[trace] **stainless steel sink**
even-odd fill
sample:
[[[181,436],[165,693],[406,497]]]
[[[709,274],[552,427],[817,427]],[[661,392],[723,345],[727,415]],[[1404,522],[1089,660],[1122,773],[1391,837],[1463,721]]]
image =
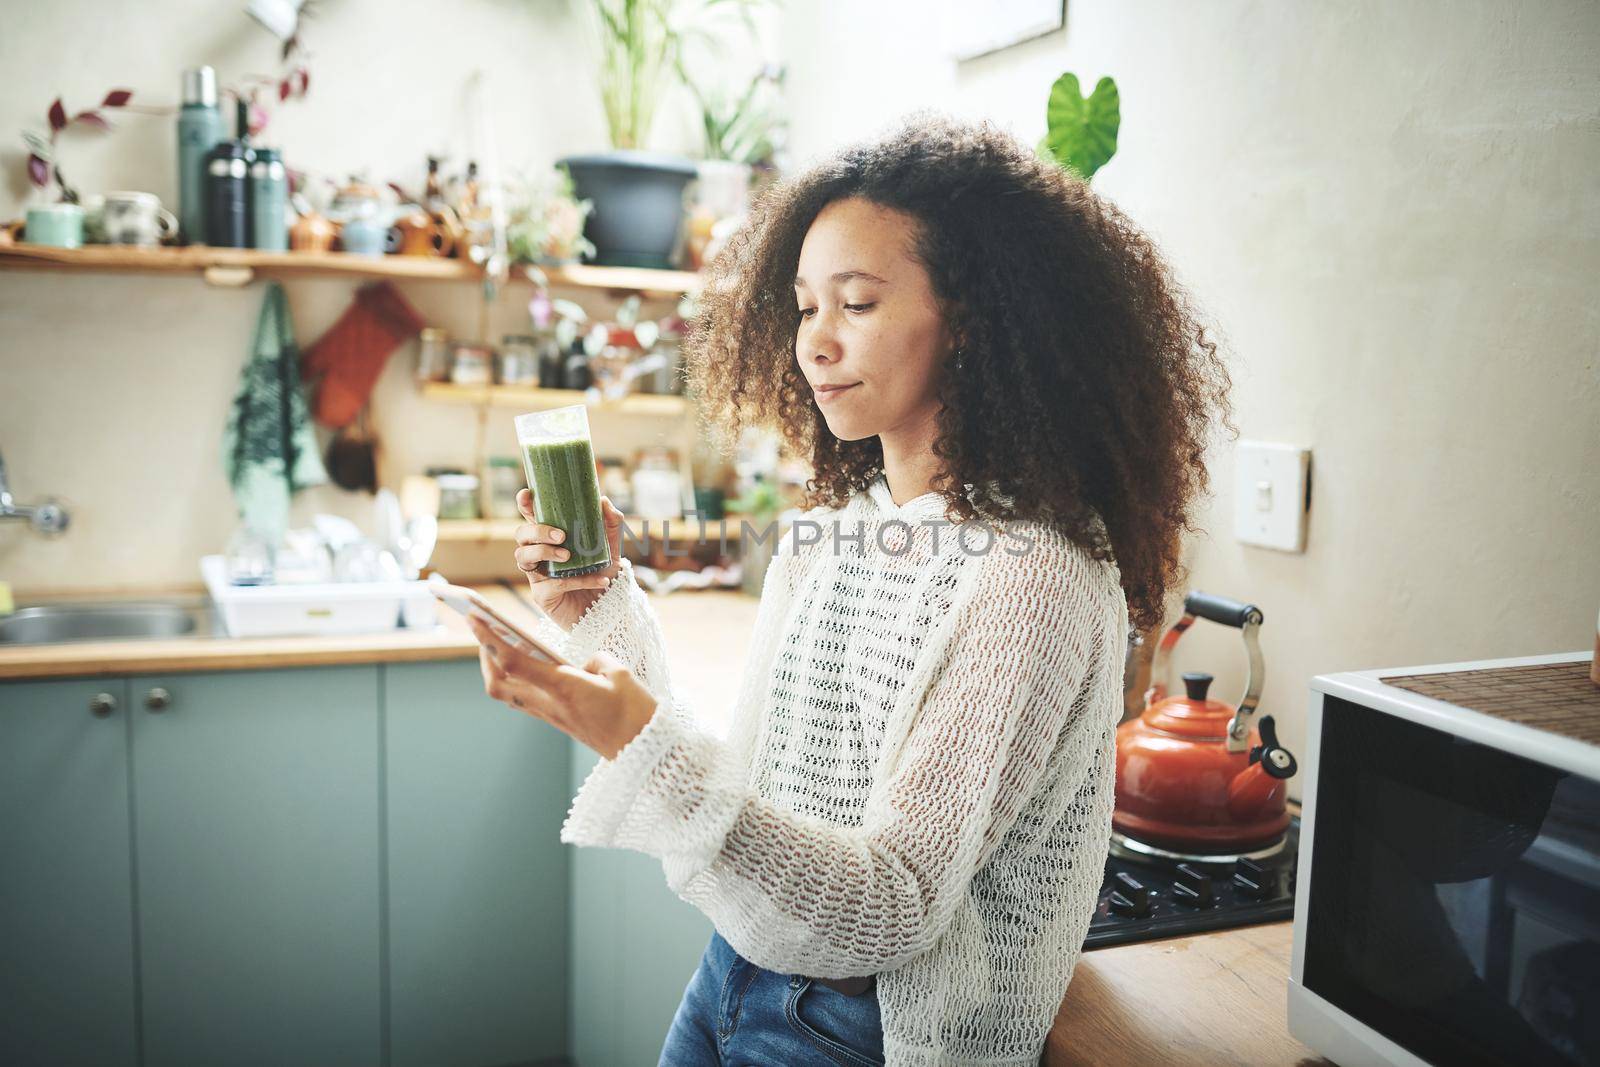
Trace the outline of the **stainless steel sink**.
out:
[[[23,607],[8,616],[0,617],[0,645],[215,636],[215,622],[208,600],[185,600],[58,603]]]

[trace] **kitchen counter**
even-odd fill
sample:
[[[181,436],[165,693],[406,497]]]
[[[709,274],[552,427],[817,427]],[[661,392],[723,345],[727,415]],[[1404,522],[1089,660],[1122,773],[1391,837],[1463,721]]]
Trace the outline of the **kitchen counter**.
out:
[[[1284,922],[1084,952],[1047,1041],[1042,1067],[1164,1064],[1331,1066],[1287,1034],[1286,993],[1293,925]],[[442,607],[436,629],[335,637],[232,638],[214,637],[86,642],[0,647],[0,679],[75,677],[474,658],[477,645],[456,613]],[[686,591],[650,598],[664,629],[675,686],[708,728],[724,735],[737,693],[741,665],[759,602],[736,591]],[[478,584],[477,589],[512,618],[528,617],[520,601],[502,586]]]
[[[1292,922],[1280,922],[1088,951],[1080,957],[1066,996],[1047,1039],[1041,1067],[1138,1065],[1180,1062],[1188,1067],[1280,1067],[1334,1067],[1288,1034],[1287,1026],[1287,990],[1292,942]]]
[[[245,638],[204,636],[0,646],[0,680],[133,675],[139,674],[475,658],[477,645],[466,625],[450,608],[439,607],[439,626],[426,630],[397,629],[373,634]],[[705,590],[650,596],[667,634],[675,665],[680,655],[687,657],[692,691],[717,703],[707,711],[713,716],[731,706],[732,692],[726,684],[728,652],[746,647],[758,601],[735,591]],[[528,610],[504,587],[490,584],[473,587],[514,620],[529,618]]]

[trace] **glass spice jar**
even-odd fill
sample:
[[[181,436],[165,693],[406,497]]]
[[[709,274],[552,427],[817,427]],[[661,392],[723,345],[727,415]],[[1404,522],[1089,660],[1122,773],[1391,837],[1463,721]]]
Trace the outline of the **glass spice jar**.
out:
[[[493,350],[489,345],[467,342],[457,342],[453,347],[451,373],[451,382],[462,385],[487,385],[492,383]]]
[[[447,332],[440,328],[428,327],[421,330],[416,371],[416,380],[420,383],[447,381],[450,377],[450,352]]]
[[[487,517],[494,519],[517,519],[522,517],[516,503],[516,496],[526,485],[521,462],[518,458],[507,456],[492,456],[487,460],[485,473],[486,489],[485,510]]]
[[[469,474],[440,474],[436,479],[440,492],[438,514],[439,520],[474,520],[480,517],[478,496],[479,480],[477,476]]]
[[[540,360],[535,338],[523,335],[505,335],[498,356],[498,381],[503,384],[514,385],[538,385],[540,376]]]

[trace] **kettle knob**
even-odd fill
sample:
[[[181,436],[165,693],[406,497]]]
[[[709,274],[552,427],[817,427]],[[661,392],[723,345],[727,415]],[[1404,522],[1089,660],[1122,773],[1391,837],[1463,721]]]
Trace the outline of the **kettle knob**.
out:
[[[1185,672],[1182,677],[1188,699],[1192,701],[1203,703],[1207,700],[1207,693],[1210,685],[1214,680],[1214,676],[1204,672]]]

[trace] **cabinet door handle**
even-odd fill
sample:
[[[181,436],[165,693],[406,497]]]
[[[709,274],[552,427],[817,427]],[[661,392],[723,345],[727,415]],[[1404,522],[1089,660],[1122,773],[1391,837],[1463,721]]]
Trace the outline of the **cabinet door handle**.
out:
[[[172,701],[170,692],[164,688],[156,687],[149,691],[145,698],[145,707],[152,712],[161,712],[170,706]]]
[[[115,711],[117,702],[114,696],[108,693],[102,692],[93,696],[89,702],[89,709],[96,718],[107,718]]]

